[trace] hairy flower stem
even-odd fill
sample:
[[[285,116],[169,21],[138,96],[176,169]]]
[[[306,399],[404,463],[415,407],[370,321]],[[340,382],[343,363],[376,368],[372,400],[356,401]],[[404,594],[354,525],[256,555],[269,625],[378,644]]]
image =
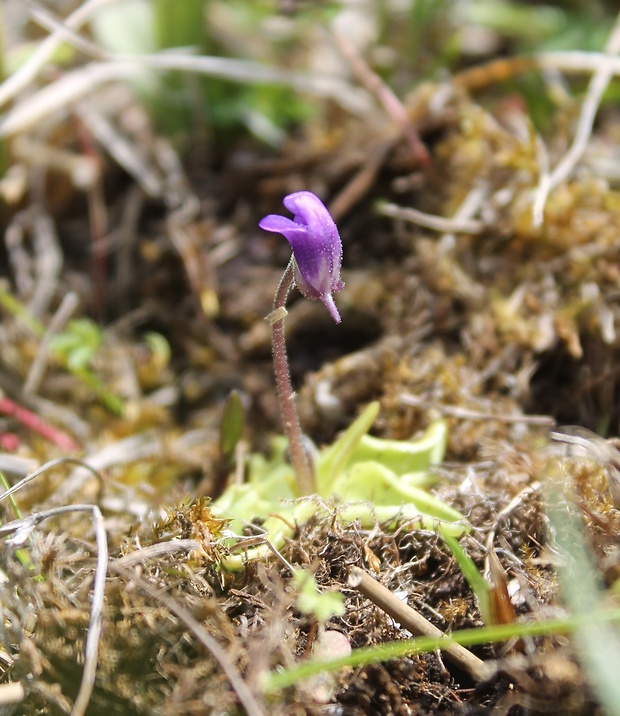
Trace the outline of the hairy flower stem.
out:
[[[292,386],[286,348],[284,328],[285,306],[290,291],[294,284],[294,261],[292,257],[278,286],[273,305],[273,311],[267,318],[271,324],[273,360],[279,404],[285,433],[288,439],[290,458],[296,477],[298,491],[301,496],[314,494],[316,490],[316,484],[314,471],[308,456],[304,449],[303,438],[295,402],[295,396]]]

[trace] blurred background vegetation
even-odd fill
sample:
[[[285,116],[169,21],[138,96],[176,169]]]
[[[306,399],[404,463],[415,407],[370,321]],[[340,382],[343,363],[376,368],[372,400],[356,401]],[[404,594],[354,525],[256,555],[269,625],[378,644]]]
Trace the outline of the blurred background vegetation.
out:
[[[374,70],[402,97],[423,80],[495,57],[550,50],[601,50],[616,6],[613,2],[577,0],[562,2],[516,2],[508,0],[364,0],[307,2],[302,0],[127,0],[99,3],[88,15],[87,32],[95,44],[89,48],[116,55],[172,51],[240,59],[308,72],[351,74],[329,35],[333,29],[348,35]],[[208,140],[225,143],[247,133],[272,146],[280,145],[287,131],[312,120],[321,106],[283,83],[244,84],[242,77],[236,82],[184,72],[147,72],[134,87],[147,105],[158,129],[175,139],[186,152]],[[29,57],[56,23],[85,3],[60,0],[45,2],[6,0],[3,10],[2,72],[8,76]],[[44,74],[51,78],[54,64],[60,73],[90,58],[70,41],[57,49]],[[544,102],[532,89],[529,93],[531,101]]]

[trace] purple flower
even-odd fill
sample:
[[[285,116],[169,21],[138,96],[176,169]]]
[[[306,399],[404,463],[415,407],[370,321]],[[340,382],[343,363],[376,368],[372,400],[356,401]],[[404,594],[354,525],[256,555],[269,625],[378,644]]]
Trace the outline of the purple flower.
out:
[[[283,201],[285,207],[294,214],[293,220],[279,215],[268,215],[259,222],[260,229],[281,234],[290,242],[295,262],[295,283],[305,297],[322,301],[335,321],[339,323],[341,319],[335,304],[332,293],[343,289],[344,283],[339,279],[342,260],[342,244],[335,223],[326,207],[316,195],[308,191],[301,191],[286,196]]]

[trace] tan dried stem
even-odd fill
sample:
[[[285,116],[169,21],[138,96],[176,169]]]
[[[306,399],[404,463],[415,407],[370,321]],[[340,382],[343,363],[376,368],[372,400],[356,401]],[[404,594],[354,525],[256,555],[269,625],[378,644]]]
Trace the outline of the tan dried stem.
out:
[[[449,233],[457,233],[478,234],[483,230],[484,226],[483,222],[473,219],[449,218],[429,214],[410,207],[402,207],[392,203],[386,202],[382,202],[377,205],[376,211],[380,215],[409,222],[425,228],[440,232]]]
[[[426,636],[436,639],[446,637],[446,643],[441,648],[447,658],[477,681],[485,679],[487,671],[484,662],[463,646],[452,641],[437,627],[426,619],[417,611],[406,604],[388,589],[363,570],[357,567],[352,567],[349,572],[349,585],[357,590],[413,634],[417,636]]]

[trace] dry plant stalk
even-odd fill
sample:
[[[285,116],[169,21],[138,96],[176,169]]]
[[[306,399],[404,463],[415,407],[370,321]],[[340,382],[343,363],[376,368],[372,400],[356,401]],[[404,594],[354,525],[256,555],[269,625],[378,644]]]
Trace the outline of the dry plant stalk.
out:
[[[620,51],[620,16],[619,14],[605,47],[606,56],[599,67],[591,78],[583,105],[573,143],[567,152],[551,173],[541,172],[540,182],[533,205],[534,226],[541,226],[544,218],[544,207],[549,193],[557,186],[568,180],[587,147],[592,131],[597,112],[606,89],[614,74],[614,63],[615,57]]]
[[[446,636],[442,631],[426,619],[418,612],[402,601],[389,590],[363,570],[357,567],[352,567],[349,572],[349,585],[355,588],[363,595],[379,607],[391,617],[399,622],[415,636],[426,636],[439,639]],[[484,662],[467,649],[459,644],[447,640],[445,646],[441,647],[447,658],[477,681],[485,680],[487,674],[487,670]]]

